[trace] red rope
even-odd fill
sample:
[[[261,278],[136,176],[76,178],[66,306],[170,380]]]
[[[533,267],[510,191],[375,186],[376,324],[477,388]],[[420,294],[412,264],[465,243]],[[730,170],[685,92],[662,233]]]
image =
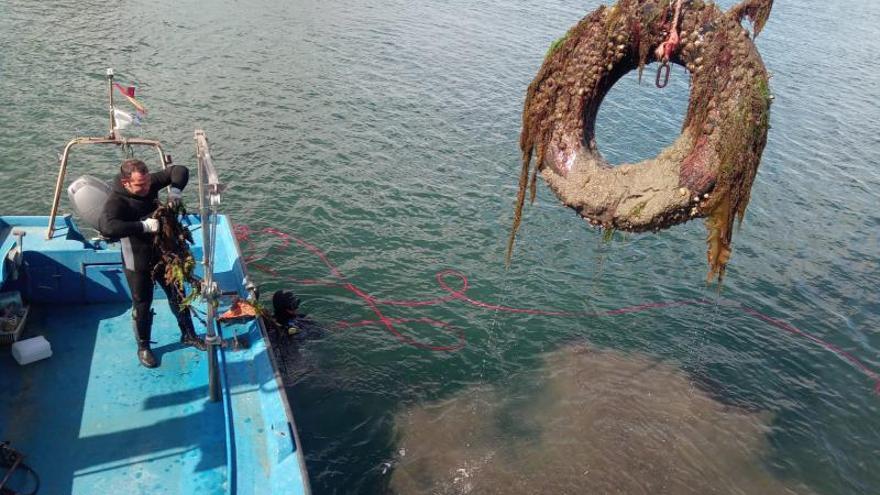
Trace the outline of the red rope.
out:
[[[655,51],[655,58],[662,63],[668,63],[674,53],[677,49],[680,42],[680,38],[678,32],[678,25],[682,4],[682,0],[677,0],[673,20],[666,40],[659,45]]]
[[[376,316],[376,320],[363,320],[351,322],[339,322],[334,325],[342,329],[381,326],[401,342],[425,350],[446,352],[459,350],[467,343],[462,331],[445,322],[430,318],[388,318],[379,306],[415,307],[433,306],[457,300],[479,308],[516,314],[526,314],[540,316],[574,318],[612,316],[636,313],[657,309],[694,305],[705,305],[712,304],[710,300],[700,299],[647,303],[602,311],[585,311],[579,312],[542,310],[530,308],[518,308],[484,302],[468,297],[469,281],[465,275],[455,270],[442,270],[435,275],[439,286],[448,295],[424,300],[385,300],[377,299],[351,282],[329,259],[323,251],[304,240],[270,227],[261,231],[280,239],[283,248],[288,248],[294,242],[318,257],[330,272],[334,280],[328,281],[310,279],[304,280],[284,277],[275,270],[255,262],[255,256],[251,255],[244,258],[248,266],[262,271],[276,278],[284,278],[298,284],[327,286],[343,288],[361,299]],[[851,353],[779,319],[774,318],[734,301],[723,301],[728,305],[741,309],[744,313],[790,334],[804,338],[845,360],[874,382],[874,392],[880,395],[880,376]],[[414,323],[427,325],[452,334],[457,339],[453,345],[432,345],[405,335],[395,326]],[[234,233],[238,241],[246,243],[251,241],[252,230],[246,225],[234,225]],[[458,289],[446,282],[451,277],[459,280]]]

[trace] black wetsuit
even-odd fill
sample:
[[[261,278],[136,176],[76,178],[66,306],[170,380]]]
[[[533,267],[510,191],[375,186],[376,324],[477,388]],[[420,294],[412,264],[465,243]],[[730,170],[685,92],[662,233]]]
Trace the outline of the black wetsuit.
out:
[[[163,187],[172,186],[182,190],[188,182],[189,172],[186,167],[174,165],[162,171],[150,174],[150,188],[148,194],[144,196],[134,195],[125,190],[118,175],[112,185],[112,193],[105,204],[103,213],[99,222],[99,230],[104,236],[120,239],[125,274],[131,292],[133,303],[132,316],[134,320],[136,335],[139,345],[145,345],[149,343],[151,332],[152,316],[151,307],[153,296],[153,282],[151,272],[159,261],[153,247],[153,238],[155,234],[145,232],[141,221],[149,217],[159,206],[158,193]],[[177,290],[167,285],[161,277],[157,281],[168,297],[170,309],[178,321],[182,334],[194,332],[190,313],[188,308],[180,309],[181,298]]]

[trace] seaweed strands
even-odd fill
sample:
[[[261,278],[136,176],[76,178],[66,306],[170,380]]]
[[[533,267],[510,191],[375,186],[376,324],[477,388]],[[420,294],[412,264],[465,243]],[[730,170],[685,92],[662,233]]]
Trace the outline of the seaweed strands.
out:
[[[754,36],[764,28],[773,0],[747,0],[724,13],[713,4],[695,0],[620,0],[614,7],[600,7],[585,17],[550,49],[539,72],[527,90],[520,141],[522,164],[517,199],[507,256],[509,262],[528,186],[533,202],[538,172],[558,198],[592,225],[600,228],[636,232],[657,231],[697,218],[707,218],[709,279],[722,278],[729,259],[734,219],[742,220],[769,130],[769,77],[749,32],[740,25],[743,18],[752,19]],[[679,138],[655,157],[639,163],[612,166],[599,154],[594,137],[596,115],[603,98],[621,76],[657,60],[657,51],[676,29],[680,40],[673,50],[665,50],[670,62],[686,67],[692,79],[688,111]]]
[[[187,214],[183,204],[173,205],[161,205],[151,216],[159,221],[160,226],[159,231],[153,238],[154,247],[153,251],[155,258],[152,263],[153,269],[152,276],[155,281],[161,280],[178,291],[181,299],[181,306],[188,306],[201,295],[201,282],[194,274],[195,260],[190,249],[193,239],[190,230],[183,225],[179,219]],[[190,285],[190,294],[186,295],[186,285]]]

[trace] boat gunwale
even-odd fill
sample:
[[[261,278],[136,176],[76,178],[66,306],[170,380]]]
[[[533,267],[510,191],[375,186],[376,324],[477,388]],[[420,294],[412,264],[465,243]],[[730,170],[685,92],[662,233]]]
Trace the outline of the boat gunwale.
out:
[[[255,322],[267,347],[271,351],[267,353],[276,383],[280,392],[280,397],[295,448],[298,453],[297,458],[299,466],[305,495],[312,494],[307,468],[305,462],[305,457],[293,412],[285,386],[279,370],[279,364],[275,352],[274,343],[269,337],[265,323],[261,317],[256,317]],[[237,237],[233,233],[233,225],[228,215],[220,215],[226,222],[235,251],[236,258],[241,261],[240,266],[245,280],[251,280]],[[227,382],[223,387],[225,402],[230,392]],[[224,362],[224,373],[221,374],[225,383],[225,358]],[[221,349],[220,355],[224,354]],[[231,410],[227,412],[231,414]]]

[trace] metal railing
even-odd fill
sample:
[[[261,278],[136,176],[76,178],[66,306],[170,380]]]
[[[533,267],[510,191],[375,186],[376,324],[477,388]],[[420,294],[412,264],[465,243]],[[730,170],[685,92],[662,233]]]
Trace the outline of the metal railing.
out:
[[[217,358],[217,350],[223,342],[216,330],[217,322],[216,310],[218,303],[219,289],[213,277],[218,216],[222,187],[211,157],[207,138],[203,130],[196,130],[194,134],[196,149],[198,176],[199,213],[201,222],[203,245],[203,263],[202,295],[206,305],[206,338],[209,372],[209,396],[212,401],[218,401],[220,397]]]
[[[51,211],[46,235],[46,239],[51,239],[55,230],[55,223],[60,203],[61,196],[64,185],[70,153],[72,148],[77,145],[100,144],[111,144],[123,146],[139,145],[155,147],[159,155],[161,164],[163,169],[167,166],[169,159],[165,153],[159,141],[147,139],[135,138],[129,138],[113,135],[105,137],[79,137],[72,140],[66,145],[60,161],[60,167],[55,187]]]

